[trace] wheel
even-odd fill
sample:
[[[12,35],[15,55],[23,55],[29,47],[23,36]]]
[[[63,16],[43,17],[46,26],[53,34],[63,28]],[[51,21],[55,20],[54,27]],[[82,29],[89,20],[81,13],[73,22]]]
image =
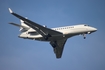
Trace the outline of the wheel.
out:
[[[48,36],[43,37],[46,39],[44,40],[48,40]]]
[[[86,37],[83,38],[86,39]]]

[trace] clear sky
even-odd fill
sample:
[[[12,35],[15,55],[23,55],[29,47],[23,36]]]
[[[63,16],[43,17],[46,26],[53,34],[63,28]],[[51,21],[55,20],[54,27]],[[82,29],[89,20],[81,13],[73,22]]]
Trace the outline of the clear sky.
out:
[[[105,70],[105,0],[0,0],[0,70]],[[18,19],[9,13],[8,9],[9,7],[15,12],[25,17],[28,17],[29,19],[42,25],[47,25],[47,27],[52,28],[50,27],[68,26],[66,25],[84,24],[84,23],[97,28],[99,30],[98,31],[92,34],[86,36],[88,37],[84,40],[82,36],[76,36],[68,39],[68,41],[66,42],[62,57],[61,59],[56,59],[54,52],[53,54],[53,49],[48,42],[42,42],[31,40],[18,38],[19,33],[20,35],[19,28],[8,24],[10,22],[20,23],[19,19]]]

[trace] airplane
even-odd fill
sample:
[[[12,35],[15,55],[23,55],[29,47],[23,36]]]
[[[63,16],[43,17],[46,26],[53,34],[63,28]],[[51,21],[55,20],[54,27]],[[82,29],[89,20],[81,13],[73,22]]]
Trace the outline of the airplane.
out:
[[[92,27],[86,24],[82,24],[69,26],[66,26],[54,28],[49,28],[44,25],[44,26],[30,20],[14,12],[9,8],[9,12],[16,17],[20,19],[21,24],[11,23],[9,23],[15,26],[20,27],[20,31],[21,33],[18,37],[26,39],[30,39],[34,40],[43,41],[49,42],[53,48],[55,54],[57,59],[62,57],[62,53],[63,53],[64,46],[68,38],[70,38],[74,36],[81,35],[83,35],[84,39],[86,38],[86,34],[90,34],[98,30],[94,27]]]

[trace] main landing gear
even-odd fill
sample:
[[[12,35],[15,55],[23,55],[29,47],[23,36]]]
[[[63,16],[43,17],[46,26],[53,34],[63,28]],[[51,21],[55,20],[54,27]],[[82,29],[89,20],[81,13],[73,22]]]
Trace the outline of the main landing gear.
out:
[[[49,36],[50,38],[51,36],[52,35],[48,34],[44,37],[46,41],[47,39],[48,41]]]
[[[57,46],[57,42],[55,41],[51,41],[50,43],[53,48],[54,53],[57,53],[57,49],[58,47]]]
[[[54,49],[55,47],[56,49],[57,45],[56,41],[51,41],[50,43]]]

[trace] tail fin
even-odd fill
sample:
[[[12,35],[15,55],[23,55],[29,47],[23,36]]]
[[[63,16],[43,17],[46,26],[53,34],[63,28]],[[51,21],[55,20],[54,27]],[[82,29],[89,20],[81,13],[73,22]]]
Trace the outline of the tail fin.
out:
[[[29,30],[30,27],[25,24],[23,20],[20,20],[21,24],[22,25],[14,23],[8,23],[13,25],[21,28],[20,29],[19,31],[24,32],[28,30]]]
[[[23,20],[20,20],[22,26],[24,26],[28,28],[29,28],[29,26],[25,24]]]
[[[20,27],[20,31],[23,32],[27,31],[29,28],[29,26],[25,24],[23,20],[20,20],[21,24],[21,26],[23,26],[27,28]]]

